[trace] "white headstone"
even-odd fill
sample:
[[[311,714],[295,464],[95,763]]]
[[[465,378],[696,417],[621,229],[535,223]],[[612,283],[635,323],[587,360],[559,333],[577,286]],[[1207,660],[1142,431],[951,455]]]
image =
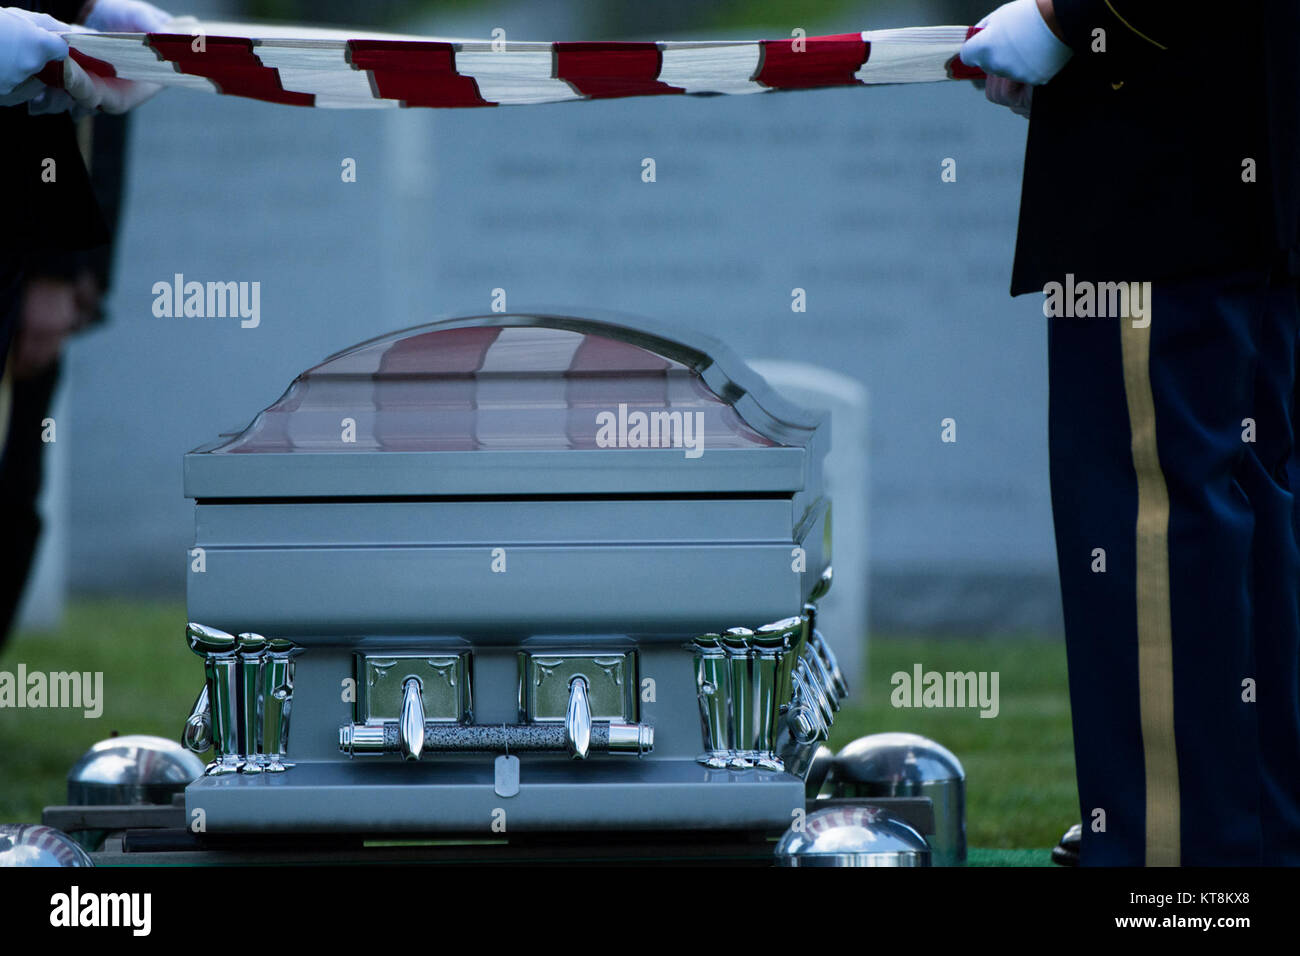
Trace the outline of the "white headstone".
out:
[[[851,685],[851,695],[860,700],[866,680],[868,548],[869,412],[868,390],[859,380],[813,364],[771,359],[756,359],[748,362],[773,388],[796,404],[831,414],[831,449],[826,458],[824,482],[832,503],[832,544],[833,586],[819,604],[820,629],[832,646]]]

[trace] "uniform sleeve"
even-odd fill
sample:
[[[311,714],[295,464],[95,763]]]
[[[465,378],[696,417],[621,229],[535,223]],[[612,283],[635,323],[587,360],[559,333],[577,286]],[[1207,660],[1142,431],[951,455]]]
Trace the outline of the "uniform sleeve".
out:
[[[1216,17],[1232,15],[1223,4],[1192,0],[1054,0],[1053,6],[1066,43],[1079,55],[1087,59],[1104,58],[1113,65],[1138,65],[1168,51],[1186,52],[1202,36],[1212,33]]]

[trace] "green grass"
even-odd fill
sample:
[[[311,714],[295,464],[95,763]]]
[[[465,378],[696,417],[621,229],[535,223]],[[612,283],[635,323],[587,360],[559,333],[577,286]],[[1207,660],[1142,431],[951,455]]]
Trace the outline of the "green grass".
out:
[[[856,705],[846,707],[836,720],[831,743],[836,749],[861,734],[897,731],[918,733],[940,742],[958,756],[967,772],[967,840],[972,847],[1006,849],[1054,846],[1066,828],[1078,819],[1064,644],[1032,639],[967,640],[903,638],[873,638],[869,646],[869,676],[865,694],[853,693]],[[927,671],[999,671],[1000,712],[995,718],[979,718],[977,709],[934,709],[894,708],[890,703],[891,675],[899,671],[910,673],[917,662]]]
[[[1022,865],[1031,860],[1046,862],[1046,853],[1077,815],[1063,644],[1030,639],[954,640],[876,637],[870,643],[869,678],[837,718],[832,743],[836,748],[863,734],[895,730],[913,731],[937,740],[960,757],[968,776],[968,841],[982,851],[1036,850],[1030,855],[1001,852],[972,853],[972,862],[988,865]],[[66,771],[89,745],[113,733],[151,733],[176,739],[202,680],[202,664],[184,647],[184,608],[179,603],[89,602],[73,605],[61,630],[50,634],[20,633],[0,655],[0,671],[14,672],[21,661],[31,671],[103,671],[104,709],[100,719],[86,719],[76,710],[0,710],[0,822],[35,822],[44,806],[64,801]],[[1000,715],[982,720],[975,710],[896,709],[890,705],[891,673],[910,670],[918,661],[927,670],[1000,672]]]
[[[67,770],[91,744],[112,734],[147,733],[177,739],[203,680],[202,662],[186,648],[183,633],[186,620],[182,603],[98,602],[73,604],[60,630],[50,633],[20,633],[6,645],[0,657],[0,671],[15,672],[20,661],[31,671],[103,672],[103,714],[95,720],[84,717],[82,711],[68,709],[0,710],[0,822],[37,822],[43,806],[65,802]]]

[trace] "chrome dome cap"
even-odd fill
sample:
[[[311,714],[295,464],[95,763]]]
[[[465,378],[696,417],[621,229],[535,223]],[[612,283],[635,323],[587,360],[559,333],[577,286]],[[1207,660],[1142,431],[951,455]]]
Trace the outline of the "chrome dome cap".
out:
[[[887,811],[875,807],[842,805],[815,811],[789,828],[776,845],[775,856],[778,865],[796,867],[822,866],[833,867],[926,867],[931,865],[931,851],[923,837],[913,828]]]
[[[54,828],[32,824],[0,824],[0,867],[93,867],[93,862],[83,849],[66,834]]]
[[[965,820],[965,772],[958,758],[937,742],[916,734],[892,732],[866,736],[853,741],[840,750],[830,771],[829,780],[832,796],[868,800],[879,797],[925,797],[931,799],[934,815],[934,833],[929,836],[935,866],[963,866],[967,856]]]
[[[837,782],[879,784],[887,783],[894,788],[890,795],[911,795],[910,789],[935,780],[965,780],[965,773],[961,763],[951,751],[934,741],[917,734],[894,732],[876,734],[858,738],[842,748],[837,756],[833,777]]]
[[[170,804],[174,794],[183,792],[188,784],[202,775],[203,761],[175,741],[151,735],[126,735],[106,739],[93,745],[72,767],[66,779],[69,805],[111,805]]]

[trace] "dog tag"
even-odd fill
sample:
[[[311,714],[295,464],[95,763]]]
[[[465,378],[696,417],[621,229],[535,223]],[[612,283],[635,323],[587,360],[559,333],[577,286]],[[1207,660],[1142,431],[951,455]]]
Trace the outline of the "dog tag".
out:
[[[507,754],[495,757],[495,777],[494,790],[497,795],[503,797],[514,797],[520,790],[520,762],[517,756]]]

